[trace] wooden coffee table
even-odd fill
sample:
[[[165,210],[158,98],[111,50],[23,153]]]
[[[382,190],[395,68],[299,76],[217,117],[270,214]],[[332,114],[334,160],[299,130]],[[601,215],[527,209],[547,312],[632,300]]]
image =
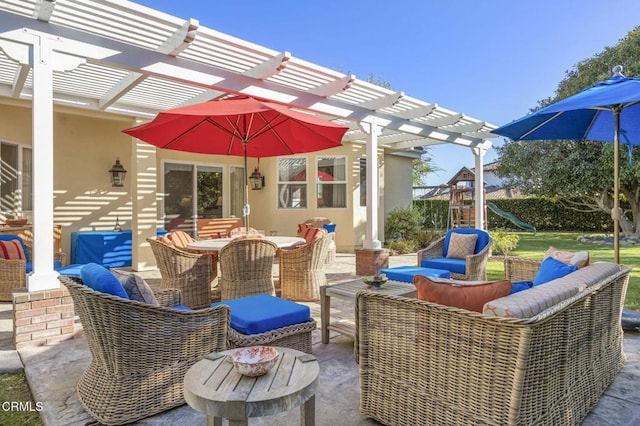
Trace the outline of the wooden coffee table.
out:
[[[351,319],[331,322],[330,319],[331,297],[335,297],[355,303],[356,294],[361,290],[366,290],[369,288],[360,280],[354,280],[343,283],[323,286],[320,287],[321,321],[321,328],[322,342],[326,345],[329,341],[329,330],[333,330],[347,336],[355,339],[355,325]],[[415,286],[411,283],[407,283],[389,280],[379,289],[370,290],[381,294],[402,296],[409,297],[415,297],[416,291]],[[355,314],[355,305],[354,307],[354,316]]]
[[[230,356],[236,349],[209,354],[202,360],[193,365],[187,372],[184,379],[184,394],[187,404],[196,410],[206,414],[208,425],[222,426],[222,418],[227,418],[230,426],[248,425],[248,417],[258,417],[276,414],[300,406],[301,424],[307,426],[313,426],[315,421],[315,395],[318,384],[319,365],[315,356],[289,348],[275,347],[280,355],[278,363],[267,374],[257,377],[243,376],[235,370]]]

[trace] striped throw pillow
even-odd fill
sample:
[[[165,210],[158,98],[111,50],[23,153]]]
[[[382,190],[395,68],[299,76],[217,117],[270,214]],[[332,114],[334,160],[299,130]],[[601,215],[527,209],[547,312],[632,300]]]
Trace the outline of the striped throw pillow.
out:
[[[301,236],[301,237],[305,239],[306,243],[310,243],[319,239],[320,239],[326,235],[326,230],[319,228],[310,227],[305,230]]]
[[[19,240],[15,239],[14,240],[4,241],[0,241],[0,258],[14,260],[26,260],[26,257],[22,245]]]
[[[184,248],[190,243],[194,241],[194,240],[190,235],[183,231],[174,231],[168,234],[168,238],[172,241],[175,246],[180,248]]]

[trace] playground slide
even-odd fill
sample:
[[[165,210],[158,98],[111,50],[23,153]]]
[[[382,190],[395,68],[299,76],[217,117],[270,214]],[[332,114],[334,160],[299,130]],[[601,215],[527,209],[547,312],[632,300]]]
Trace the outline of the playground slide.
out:
[[[515,217],[513,214],[506,212],[502,210],[493,203],[487,201],[487,206],[494,212],[500,216],[509,220],[515,225],[520,228],[532,231],[535,236],[536,232],[536,228],[532,225],[524,222]]]

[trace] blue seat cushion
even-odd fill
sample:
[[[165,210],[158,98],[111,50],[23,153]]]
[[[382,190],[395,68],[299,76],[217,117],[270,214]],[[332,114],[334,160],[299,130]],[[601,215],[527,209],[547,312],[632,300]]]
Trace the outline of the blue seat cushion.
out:
[[[446,278],[450,278],[450,273],[448,270],[440,269],[425,268],[416,266],[402,266],[398,267],[381,269],[380,272],[386,275],[387,279],[403,282],[413,283],[413,279],[415,275],[421,275],[431,277]]]
[[[220,305],[227,305],[230,309],[230,317],[231,327],[235,330],[246,335],[257,334],[292,325],[310,321],[311,317],[309,307],[301,304],[269,295],[261,294],[211,304],[212,307]]]
[[[56,269],[61,275],[65,275],[70,276],[77,277],[81,278],[80,270],[84,264],[71,264],[66,266],[57,268]]]
[[[547,257],[541,264],[532,285],[535,286],[540,285],[556,279],[561,278],[579,269],[577,265],[568,265],[551,257]]]
[[[103,266],[95,263],[89,263],[82,266],[80,270],[81,278],[85,285],[97,291],[113,295],[118,296],[124,299],[129,299],[128,295],[119,280],[107,269]]]
[[[513,282],[511,291],[507,294],[509,295],[525,290],[529,289],[533,287],[533,282],[531,281],[521,281],[517,282]]]
[[[459,228],[454,230],[450,230],[446,233],[445,238],[443,252],[443,257],[447,258],[446,257],[450,238],[452,233],[465,234],[475,234],[478,236],[476,242],[473,254],[477,254],[489,243],[490,235],[486,231],[478,229],[472,228]]]
[[[32,263],[31,261],[27,261],[26,264],[26,273],[28,273],[32,272]],[[62,267],[62,263],[59,261],[54,261],[54,267],[53,265],[54,270],[57,270]]]
[[[459,274],[464,275],[466,271],[466,259],[446,258],[433,258],[431,259],[426,259],[422,260],[421,265],[423,268],[442,269],[447,270],[451,272]]]

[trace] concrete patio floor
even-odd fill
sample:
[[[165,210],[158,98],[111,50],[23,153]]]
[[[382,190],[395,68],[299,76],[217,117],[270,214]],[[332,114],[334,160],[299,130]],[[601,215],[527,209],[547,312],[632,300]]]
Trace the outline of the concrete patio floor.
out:
[[[75,393],[75,385],[90,360],[90,354],[78,320],[76,338],[55,345],[22,349],[18,353],[12,345],[11,303],[0,303],[0,373],[24,368],[35,402],[44,402],[44,408],[40,413],[46,425],[84,425],[92,420],[84,410]],[[313,350],[320,363],[320,383],[316,398],[316,424],[320,426],[327,425],[377,425],[375,421],[362,417],[359,413],[359,379],[357,365],[354,361],[352,340],[332,332],[330,344],[321,344],[320,329],[313,332]],[[627,358],[624,368],[584,421],[584,426],[617,425],[640,425],[640,333],[636,331],[625,331],[624,347]],[[184,405],[177,408],[135,423],[139,425],[206,425],[206,416]],[[336,283],[355,278],[355,257],[350,254],[338,254],[336,262],[328,266],[327,275],[330,283]],[[293,425],[300,424],[299,410],[294,409],[280,415],[250,419],[250,425]],[[353,305],[334,300],[332,304],[332,318],[353,318]],[[391,256],[390,266],[410,265],[415,263],[415,255]],[[159,285],[159,275],[157,271],[141,273],[152,286]],[[320,314],[319,303],[308,303],[314,318],[320,325]],[[273,269],[277,276],[277,267]]]

